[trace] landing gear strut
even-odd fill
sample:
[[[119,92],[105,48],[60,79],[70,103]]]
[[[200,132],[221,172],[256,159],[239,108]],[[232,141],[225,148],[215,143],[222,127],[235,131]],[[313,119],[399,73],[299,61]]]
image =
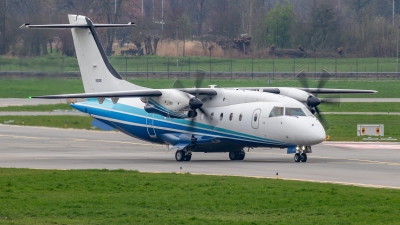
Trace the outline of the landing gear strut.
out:
[[[190,161],[192,156],[192,153],[188,151],[182,150],[177,150],[175,154],[175,157],[176,161]]]
[[[239,151],[233,151],[229,152],[229,156],[230,160],[243,160],[245,157],[245,153],[243,149]]]

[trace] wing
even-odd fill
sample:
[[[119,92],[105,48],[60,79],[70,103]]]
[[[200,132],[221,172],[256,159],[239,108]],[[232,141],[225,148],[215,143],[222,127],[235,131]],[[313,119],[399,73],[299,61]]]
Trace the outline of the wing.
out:
[[[54,99],[59,99],[80,98],[119,98],[140,97],[154,97],[161,96],[162,92],[157,90],[149,89],[147,90],[138,90],[130,91],[110,92],[106,92],[88,93],[68,94],[54,95],[34,96],[30,98]]]
[[[374,94],[378,92],[374,90],[369,90],[351,89],[339,89],[321,88],[298,88],[298,89],[314,94]]]
[[[320,88],[306,88],[286,87],[282,87],[281,89],[287,89],[291,88],[301,90],[309,93],[316,94],[373,94],[378,92],[374,90],[349,89],[340,89]],[[277,94],[280,94],[281,92],[280,87],[245,87],[243,88],[234,88],[237,89],[246,90],[259,91]]]

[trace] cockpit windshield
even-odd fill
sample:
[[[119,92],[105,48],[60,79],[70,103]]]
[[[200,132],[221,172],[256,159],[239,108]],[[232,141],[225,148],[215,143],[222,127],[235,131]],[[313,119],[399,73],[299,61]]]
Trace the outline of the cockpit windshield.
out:
[[[290,108],[286,107],[285,110],[285,115],[288,116],[306,116],[306,115],[301,108]]]
[[[297,116],[295,117],[302,116],[312,116],[312,114],[306,107],[302,108],[281,107],[274,107],[270,113],[269,117],[276,117],[285,115],[286,116]]]
[[[313,116],[313,115],[306,106],[305,108],[304,106],[303,110],[306,114],[308,116]]]

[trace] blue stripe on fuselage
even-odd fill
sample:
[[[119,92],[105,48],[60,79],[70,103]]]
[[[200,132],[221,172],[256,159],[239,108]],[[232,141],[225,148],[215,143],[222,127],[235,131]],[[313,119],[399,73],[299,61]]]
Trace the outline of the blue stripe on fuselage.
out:
[[[101,104],[98,103],[97,99],[88,99],[88,101],[71,105],[78,110],[92,115],[92,116],[113,127],[129,135],[143,140],[163,144],[162,140],[150,137],[147,130],[147,123],[146,118],[148,114],[142,109],[118,103],[114,105],[110,100],[106,100]],[[154,115],[154,126],[156,134],[159,135],[166,133],[194,133],[198,135],[206,136],[212,138],[225,139],[242,145],[251,147],[262,146],[266,146],[271,147],[275,146],[279,147],[284,146],[293,146],[293,144],[276,141],[238,132],[217,127],[210,125],[195,122],[193,127],[190,126],[190,120],[178,119],[171,119],[155,114]]]

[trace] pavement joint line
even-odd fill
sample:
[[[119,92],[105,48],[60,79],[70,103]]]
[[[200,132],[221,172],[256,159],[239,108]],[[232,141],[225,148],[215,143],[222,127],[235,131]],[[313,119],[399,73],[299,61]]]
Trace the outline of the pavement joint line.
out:
[[[400,163],[391,162],[387,162],[371,160],[358,159],[344,158],[337,158],[322,156],[309,156],[309,158],[314,158],[329,159],[342,160],[355,161],[364,162],[372,164],[384,164],[388,165],[389,164],[393,164],[399,166],[400,166]],[[273,155],[288,156],[292,156],[292,155],[276,153],[262,153],[259,152],[255,153],[251,153],[254,154],[260,154],[260,155],[264,154]],[[338,163],[340,163],[339,161]]]
[[[262,176],[237,175],[233,174],[234,175],[220,174],[214,174],[198,173],[184,172],[183,174],[187,173],[193,175],[219,176],[224,177],[244,177],[262,179],[266,179],[279,180],[290,181],[311,182],[313,183],[332,184],[362,187],[370,188],[374,188],[395,189],[400,190],[400,187],[369,184],[360,183],[344,182],[333,181],[315,180],[304,179],[290,178],[281,178],[277,179],[276,177]],[[90,169],[77,169],[55,168],[32,168],[30,169],[37,170],[57,170],[61,171],[80,170],[92,170]],[[149,171],[135,170],[142,173],[167,174],[171,172]],[[110,170],[116,170],[121,169],[123,168],[117,168],[113,169],[107,169]],[[172,172],[173,173],[179,174],[179,172]],[[131,171],[135,171],[133,170],[128,170]]]
[[[91,141],[98,142],[115,143],[129,144],[136,145],[152,146],[157,147],[162,147],[161,145],[159,146],[159,145],[140,143],[134,142],[116,141],[99,140],[83,139],[70,138],[66,138],[67,140],[78,141]],[[0,137],[20,138],[35,139],[53,139],[51,138],[42,137],[32,136],[27,136],[9,135],[1,135],[0,133]]]
[[[31,136],[26,136],[10,135],[1,135],[0,133],[0,137],[4,137],[17,138],[21,138],[36,139],[52,139],[50,138],[43,137]]]

